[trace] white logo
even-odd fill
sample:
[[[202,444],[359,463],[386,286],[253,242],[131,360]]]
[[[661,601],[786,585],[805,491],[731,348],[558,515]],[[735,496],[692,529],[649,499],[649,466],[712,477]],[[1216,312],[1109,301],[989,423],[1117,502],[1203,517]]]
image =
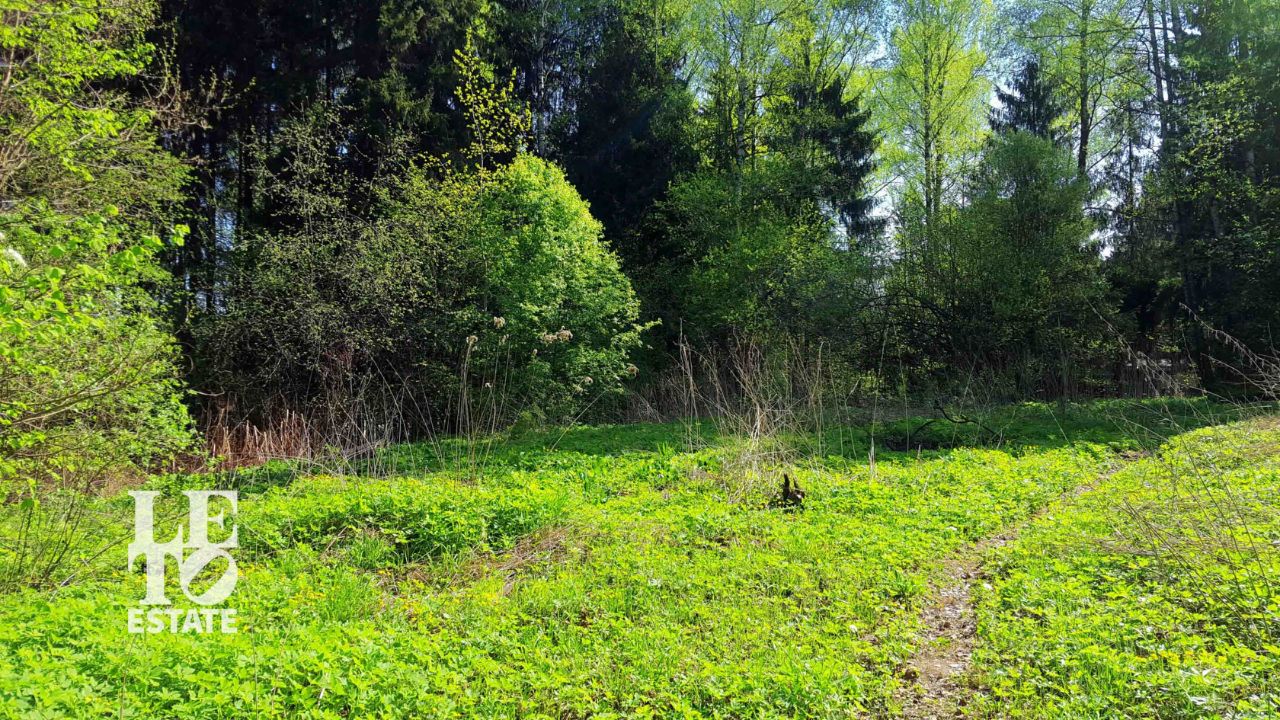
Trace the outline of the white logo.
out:
[[[164,606],[171,604],[165,589],[165,559],[172,556],[177,562],[181,589],[188,599],[204,608],[179,609],[131,608],[128,612],[128,625],[130,633],[187,632],[205,633],[215,631],[215,620],[219,620],[220,632],[235,633],[235,609],[206,607],[225,602],[234,590],[237,579],[237,566],[230,550],[238,547],[238,527],[232,526],[225,540],[214,542],[209,539],[209,525],[213,524],[224,530],[228,530],[225,512],[209,516],[210,497],[220,497],[230,502],[231,514],[237,513],[237,491],[185,491],[189,506],[189,537],[186,541],[181,526],[171,540],[161,543],[155,539],[154,504],[159,491],[130,491],[135,503],[135,537],[128,547],[129,570],[133,571],[137,557],[144,558],[146,566],[146,593],[141,605]],[[227,562],[221,576],[203,592],[193,592],[192,583],[210,563],[221,557]]]

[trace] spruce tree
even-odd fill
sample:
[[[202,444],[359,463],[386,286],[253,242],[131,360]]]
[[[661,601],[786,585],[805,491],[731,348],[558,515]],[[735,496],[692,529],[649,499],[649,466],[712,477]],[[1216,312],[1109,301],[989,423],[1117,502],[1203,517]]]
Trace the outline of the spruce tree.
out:
[[[1058,132],[1053,126],[1055,122],[1062,114],[1062,109],[1054,96],[1053,88],[1043,76],[1038,62],[1034,59],[1026,62],[1008,91],[997,87],[996,92],[1000,107],[990,112],[990,125],[994,131],[1004,133],[1022,131],[1055,141],[1059,141]]]
[[[780,131],[770,140],[781,156],[796,164],[796,184],[790,192],[801,200],[813,200],[828,206],[834,211],[849,238],[867,237],[878,231],[879,225],[871,215],[875,201],[866,188],[868,178],[874,169],[873,157],[879,140],[868,126],[870,111],[862,107],[858,96],[847,94],[843,81],[837,79],[820,88],[805,82],[792,83],[785,98],[775,109]]]

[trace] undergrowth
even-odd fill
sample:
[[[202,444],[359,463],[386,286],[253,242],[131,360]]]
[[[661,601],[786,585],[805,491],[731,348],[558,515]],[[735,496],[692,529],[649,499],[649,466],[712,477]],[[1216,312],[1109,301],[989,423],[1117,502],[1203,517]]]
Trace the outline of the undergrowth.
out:
[[[1194,431],[1169,441],[1154,455],[1123,469],[1103,486],[1040,520],[990,560],[994,575],[981,597],[977,680],[983,691],[975,715],[989,717],[1068,718],[1271,718],[1280,716],[1280,427],[1271,420]]]
[[[278,466],[247,475],[168,476],[151,481],[177,515],[181,489],[223,484],[240,488],[239,581],[230,603],[239,611],[238,635],[129,635],[124,617],[143,595],[143,576],[126,572],[123,545],[108,545],[73,583],[0,595],[0,715],[15,717],[379,717],[726,718],[892,716],[908,659],[916,648],[920,606],[949,553],[1018,522],[1124,463],[1138,426],[1163,435],[1190,418],[1205,424],[1219,416],[1209,405],[1175,404],[1056,411],[1051,406],[1025,406],[983,418],[1001,437],[965,439],[966,425],[929,424],[950,446],[870,453],[876,439],[922,419],[905,418],[774,438],[788,447],[743,478],[742,441],[708,423],[580,428],[502,437],[478,474],[433,452],[441,443],[396,446],[346,473],[288,473]],[[127,496],[101,499],[94,516],[127,542],[132,514]],[[784,471],[806,490],[802,509],[779,508],[774,501]]]

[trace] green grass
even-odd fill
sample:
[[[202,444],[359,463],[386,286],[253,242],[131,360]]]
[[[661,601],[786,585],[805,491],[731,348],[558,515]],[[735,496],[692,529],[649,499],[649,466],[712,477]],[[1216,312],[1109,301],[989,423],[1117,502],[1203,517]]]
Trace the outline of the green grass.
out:
[[[704,423],[580,428],[495,438],[476,463],[457,441],[393,447],[363,466],[364,475],[298,475],[278,466],[245,474],[157,478],[153,486],[171,491],[216,484],[240,487],[240,581],[230,603],[239,610],[241,633],[227,636],[128,635],[124,613],[142,597],[142,577],[126,572],[122,546],[99,558],[91,575],[55,593],[33,590],[0,596],[0,715],[12,717],[258,717],[729,718],[894,716],[902,671],[916,646],[921,603],[947,554],[1029,517],[1071,490],[1117,468],[1125,449],[1221,418],[1220,409],[1199,402],[1077,406],[1064,415],[1051,406],[1010,407],[982,418],[997,437],[966,424],[932,423],[922,436],[916,417],[782,437],[769,445],[762,478],[741,460],[745,442]],[[808,491],[804,510],[788,511],[769,504],[784,469]],[[103,500],[96,521],[126,537],[132,532],[128,497]],[[867,460],[870,444],[895,433],[928,438],[928,449],[878,452],[874,469]],[[985,604],[986,630],[1001,626],[1001,583]],[[991,633],[986,657],[1019,664],[998,642],[1017,633]],[[990,697],[1031,697],[1018,685]]]
[[[1126,467],[1094,491],[1040,519],[1014,543],[991,558],[994,576],[980,597],[978,680],[983,690],[979,716],[1045,718],[1280,718],[1280,425],[1267,421],[1200,430],[1183,435],[1163,446],[1157,455]]]

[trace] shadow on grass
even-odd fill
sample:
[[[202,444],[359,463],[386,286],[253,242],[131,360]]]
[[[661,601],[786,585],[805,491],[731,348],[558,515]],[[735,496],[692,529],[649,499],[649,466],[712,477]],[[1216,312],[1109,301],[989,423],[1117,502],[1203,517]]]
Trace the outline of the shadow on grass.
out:
[[[771,448],[784,448],[789,457],[866,462],[874,445],[877,460],[890,462],[941,457],[960,448],[998,448],[1015,452],[1032,452],[1085,442],[1111,446],[1119,452],[1154,448],[1173,435],[1201,427],[1225,423],[1273,410],[1275,405],[1228,404],[1199,399],[1099,400],[1073,404],[1027,403],[959,413],[920,415],[873,421],[870,416],[846,423],[828,424],[818,430],[799,425],[770,439]],[[151,484],[175,492],[188,487],[220,487],[255,493],[290,483],[294,477],[319,473],[350,475],[419,477],[439,472],[476,475],[503,469],[535,470],[569,462],[580,455],[606,459],[637,455],[684,453],[742,443],[742,438],[713,420],[583,426],[500,433],[475,439],[448,437],[387,447],[368,458],[333,462],[274,460],[264,465],[201,475],[174,475]]]
[[[878,459],[888,460],[939,457],[954,449],[987,447],[1026,453],[1084,442],[1113,446],[1119,452],[1155,447],[1170,436],[1192,429],[1236,420],[1266,409],[1217,403],[1204,399],[1149,399],[1145,400],[1101,400],[1075,404],[1024,403],[975,412],[913,416],[886,421],[835,424],[816,432],[799,427],[773,438],[797,456],[865,461],[874,445]],[[357,471],[381,475],[414,475],[471,468],[512,468],[535,469],[559,456],[583,455],[607,458],[643,453],[690,452],[727,445],[740,440],[713,420],[666,423],[579,426],[493,435],[477,440],[451,438],[392,446],[381,451]]]

